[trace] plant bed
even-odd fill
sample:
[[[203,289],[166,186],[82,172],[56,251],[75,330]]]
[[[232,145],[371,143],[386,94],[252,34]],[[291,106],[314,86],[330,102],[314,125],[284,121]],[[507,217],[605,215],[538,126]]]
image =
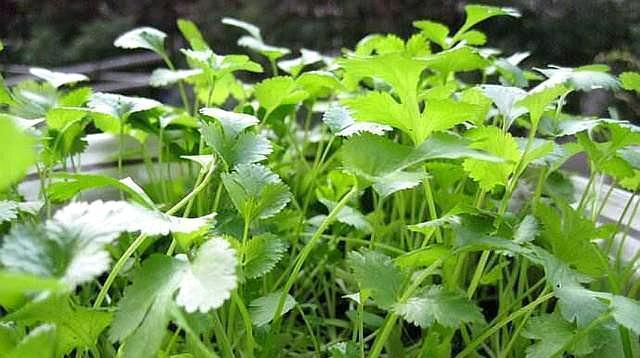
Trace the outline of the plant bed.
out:
[[[152,28],[136,28],[115,40],[116,47],[153,51],[167,64],[150,75],[151,86],[175,86],[183,103],[176,107],[151,99],[91,91],[84,75],[32,70],[36,78],[8,88],[0,83],[2,167],[0,173],[2,236],[0,240],[0,357],[54,356],[97,357],[267,357],[271,356],[388,357],[634,357],[639,356],[640,312],[636,241],[640,177],[640,129],[620,118],[593,118],[567,112],[565,104],[576,93],[595,89],[640,91],[640,73],[611,74],[605,65],[570,68],[523,69],[524,54],[505,55],[486,46],[487,38],[474,26],[494,16],[519,17],[514,9],[469,5],[465,23],[455,33],[442,24],[424,20],[413,22],[418,32],[406,40],[393,35],[370,35],[335,59],[306,49],[293,58],[290,50],[266,44],[258,27],[228,17],[222,22],[246,32],[237,42],[256,56],[216,54],[190,21],[180,20],[177,25],[190,46],[173,55],[165,51],[165,34]],[[586,154],[590,176],[581,180],[562,170],[564,162],[580,153]],[[186,62],[178,70],[172,59]]]

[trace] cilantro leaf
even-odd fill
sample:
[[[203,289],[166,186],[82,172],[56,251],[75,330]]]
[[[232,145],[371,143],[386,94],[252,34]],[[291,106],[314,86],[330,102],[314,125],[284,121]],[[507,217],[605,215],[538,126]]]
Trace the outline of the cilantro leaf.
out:
[[[338,105],[332,105],[323,115],[322,120],[336,136],[341,136],[348,137],[365,132],[378,135],[382,135],[386,132],[392,130],[390,126],[370,122],[360,121],[356,121],[349,110],[342,106]]]
[[[82,74],[76,73],[70,73],[56,72],[43,68],[34,67],[29,69],[29,71],[32,75],[42,79],[48,82],[55,88],[63,86],[67,84],[71,84],[79,82],[88,81],[89,79],[88,77]]]
[[[443,286],[433,285],[417,296],[411,297],[405,302],[395,303],[394,310],[406,320],[423,328],[428,328],[436,322],[446,327],[451,327],[455,328],[464,323],[475,323],[484,322],[484,318],[479,308],[468,300],[462,295],[457,293],[448,291]]]
[[[279,238],[272,234],[267,233],[255,236],[247,242],[243,249],[244,264],[244,276],[249,279],[253,279],[261,277],[270,272],[283,257],[286,251],[288,246],[287,242]]]
[[[167,35],[162,31],[149,27],[141,27],[129,31],[119,36],[114,42],[114,46],[126,49],[146,49],[154,52],[161,56],[166,56],[166,50],[164,44],[165,39]]]
[[[232,173],[224,173],[221,177],[225,187],[234,205],[238,211],[246,221],[253,221],[258,218],[262,219],[270,217],[276,214],[282,210],[292,198],[292,196],[288,188],[277,175],[267,168],[258,164],[238,164]]]
[[[230,296],[232,290],[237,286],[235,252],[226,240],[219,238],[212,238],[204,243],[199,247],[194,260],[188,264],[181,277],[176,298],[176,302],[179,306],[183,306],[187,312],[191,313],[197,310],[204,313],[221,306]]]
[[[375,251],[367,250],[363,250],[359,252],[353,251],[348,254],[347,262],[353,271],[354,278],[358,284],[361,290],[366,290],[370,294],[377,306],[384,309],[390,309],[397,300],[404,276],[398,267],[396,267],[390,257]]]
[[[95,346],[99,336],[112,320],[112,313],[100,311],[72,304],[69,297],[57,294],[40,297],[30,302],[19,309],[4,317],[5,320],[20,322],[29,326],[34,326],[44,323],[54,324],[56,328],[56,356],[62,356],[68,354],[74,349],[84,350]]]
[[[120,301],[114,320],[109,329],[110,340],[114,342],[118,341],[125,343],[122,353],[124,357],[151,357],[159,350],[170,319],[170,308],[173,303],[173,294],[178,286],[184,267],[184,262],[162,255],[154,255],[143,262],[142,266],[135,274],[133,278],[133,284],[126,288],[123,297]]]
[[[0,191],[4,191],[10,185],[14,183],[23,177],[28,169],[35,161],[35,142],[32,137],[16,127],[11,121],[5,120],[0,120]]]
[[[491,162],[470,158],[465,160],[463,164],[464,168],[475,181],[485,190],[490,190],[497,185],[505,185],[509,177],[515,168],[515,162],[519,159],[521,154],[517,143],[509,133],[505,133],[496,127],[480,127],[472,130],[468,132],[468,137],[474,141],[470,146],[471,148],[483,150],[489,153],[505,159],[508,163],[499,163]]]
[[[273,292],[265,296],[260,297],[250,302],[249,306],[249,310],[252,322],[258,327],[264,326],[270,322],[274,317],[282,292]],[[281,317],[294,308],[297,303],[295,299],[291,295],[287,294],[281,314]]]

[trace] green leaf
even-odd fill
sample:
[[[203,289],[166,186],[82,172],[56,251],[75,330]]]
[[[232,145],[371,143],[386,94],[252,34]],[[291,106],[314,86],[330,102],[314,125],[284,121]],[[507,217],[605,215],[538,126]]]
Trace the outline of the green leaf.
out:
[[[283,257],[286,252],[288,247],[288,243],[272,234],[267,233],[252,237],[243,248],[244,256],[244,276],[249,279],[253,279],[261,277],[270,272]]]
[[[463,164],[464,168],[469,174],[480,186],[483,190],[488,191],[498,185],[506,185],[508,179],[515,168],[514,162],[518,161],[521,155],[517,142],[513,138],[509,133],[505,133],[496,127],[481,127],[469,131],[467,135],[474,141],[469,147],[476,149],[483,150],[489,153],[505,159],[508,163],[498,163],[470,158],[465,160]]]
[[[530,91],[526,96],[516,104],[523,107],[529,111],[532,124],[536,127],[539,122],[542,115],[546,110],[548,105],[567,92],[568,90],[564,85],[560,84],[551,87],[539,86]]]
[[[254,88],[255,97],[263,108],[270,112],[281,105],[296,104],[300,102],[306,98],[308,94],[304,91],[298,89],[294,79],[288,76],[279,76],[266,79],[256,85]]]
[[[172,70],[160,68],[153,71],[149,79],[149,84],[153,87],[161,87],[171,85],[183,80],[202,74],[202,69],[180,70]]]
[[[87,114],[88,112],[85,108],[73,107],[57,107],[50,110],[46,113],[46,120],[48,128],[53,129],[63,130],[70,127],[73,123],[81,121]]]
[[[20,273],[16,272],[0,271],[0,285],[4,288],[0,292],[0,306],[7,308],[14,308],[23,303],[26,297],[32,294],[45,291],[53,293],[64,291],[66,287],[56,279],[47,278],[43,278],[29,274]]]
[[[170,318],[170,310],[173,303],[173,295],[179,283],[185,265],[182,261],[162,255],[154,255],[143,262],[142,267],[134,273],[133,284],[125,289],[124,296],[118,304],[118,309],[113,322],[109,329],[109,339],[114,342],[118,341],[125,343],[122,352],[124,357],[131,358],[154,357],[156,352],[160,349]]]
[[[346,205],[337,213],[336,219],[337,221],[350,226],[367,233],[372,231],[373,227],[362,213],[356,209],[350,206]],[[331,211],[336,207],[337,203],[333,201],[322,198],[317,199],[330,211]]]
[[[530,215],[526,215],[515,230],[513,240],[518,243],[523,244],[521,243],[529,242],[534,240],[538,233],[538,223],[534,216]]]
[[[466,323],[477,323],[484,322],[484,318],[479,308],[459,293],[448,291],[442,286],[434,285],[425,290],[420,295],[409,298],[406,302],[395,304],[394,310],[407,321],[423,328],[427,328],[431,326],[436,322],[446,327],[456,328]]]
[[[539,86],[551,87],[560,84],[566,84],[572,88],[577,90],[586,91],[597,89],[602,89],[615,90],[619,88],[620,84],[615,77],[601,70],[574,68],[555,67],[547,69],[538,69],[538,71],[544,74],[548,79]]]
[[[556,357],[562,353],[562,348],[572,340],[574,336],[574,330],[572,325],[568,322],[564,320],[557,314],[544,314],[530,319],[522,333],[523,337],[534,340],[540,341],[526,348],[527,358],[545,358]]]
[[[401,130],[406,133],[410,133],[413,131],[415,122],[402,104],[397,102],[388,92],[382,92],[372,91],[360,96],[343,100],[340,102],[351,111],[354,118],[359,122],[371,122],[376,123],[382,126],[390,126]]]
[[[262,40],[261,31],[257,26],[247,22],[233,18],[229,17],[225,17],[221,20],[223,24],[233,26],[242,29],[248,33],[253,37],[257,39]]]
[[[250,36],[242,36],[237,42],[239,46],[244,47],[259,53],[267,58],[271,61],[275,61],[291,52],[288,48],[274,46],[266,44],[261,40],[257,38]]]
[[[48,324],[43,324],[33,329],[19,342],[17,346],[10,351],[7,355],[4,355],[5,358],[29,358],[33,357],[48,358],[52,358],[56,357],[56,326]]]
[[[4,104],[9,105],[16,103],[14,101],[11,93],[7,87],[5,83],[4,79],[1,74],[0,77],[0,104]]]
[[[426,66],[425,61],[408,58],[399,53],[393,53],[372,57],[354,57],[343,59],[338,62],[345,72],[350,81],[358,81],[363,78],[373,77],[381,80],[392,86],[399,96],[403,104],[408,105],[412,104],[408,102],[411,97],[415,97],[420,77]]]
[[[265,296],[260,297],[250,302],[249,309],[251,320],[255,326],[260,327],[267,325],[274,317],[282,292],[273,292]],[[295,299],[291,295],[287,294],[285,301],[285,303],[280,315],[282,316],[294,308],[297,303]]]
[[[508,128],[516,118],[526,113],[526,109],[519,105],[521,100],[526,97],[527,92],[517,87],[513,87],[494,85],[482,85],[481,88],[484,94],[491,99],[496,106],[499,112],[508,123]]]
[[[10,321],[15,321],[30,326],[34,326],[44,323],[54,324],[57,332],[56,339],[56,356],[59,357],[70,353],[73,349],[82,350],[89,349],[95,346],[102,331],[108,326],[112,319],[111,312],[100,311],[72,304],[69,298],[64,295],[49,295],[30,302],[18,310],[6,315],[3,319]]]
[[[427,39],[439,45],[443,49],[447,49],[450,45],[447,40],[450,30],[446,25],[436,22],[425,20],[421,20],[419,21],[414,21],[413,26],[421,30],[421,34]]]
[[[420,144],[434,132],[441,131],[449,129],[458,124],[468,121],[472,121],[479,116],[482,109],[480,106],[463,102],[456,101],[449,99],[442,99],[438,100],[427,100],[422,116],[423,125],[416,128],[417,132],[415,136]]]
[[[200,114],[217,119],[221,125],[226,135],[231,136],[236,136],[246,129],[259,123],[258,118],[252,115],[228,111],[218,108],[210,107],[212,108],[203,108],[199,110]]]
[[[51,179],[61,179],[51,183],[47,188],[47,194],[49,199],[55,202],[64,202],[71,199],[81,192],[90,189],[109,187],[113,187],[130,195],[133,200],[150,208],[154,208],[155,205],[149,196],[129,177],[119,180],[108,176],[96,174],[58,172],[51,175]]]
[[[30,74],[44,80],[48,82],[55,88],[57,88],[65,85],[79,82],[88,81],[89,79],[88,77],[82,74],[76,73],[70,73],[56,72],[43,68],[34,67],[29,69]]]
[[[454,37],[456,40],[471,28],[477,24],[489,18],[497,16],[503,16],[520,17],[521,15],[519,11],[513,8],[505,7],[498,7],[483,5],[467,5],[465,8],[466,18],[465,22]]]
[[[598,277],[605,272],[607,265],[606,260],[600,250],[593,241],[598,235],[593,222],[585,218],[578,212],[565,203],[557,203],[559,206],[559,212],[551,207],[544,205],[539,205],[536,214],[543,224],[542,239],[546,241],[551,247],[552,253],[559,259],[565,262],[585,274]]]
[[[394,259],[395,263],[402,268],[412,268],[427,267],[432,265],[438,260],[443,260],[451,254],[451,250],[444,246],[436,244],[419,249],[411,251]]]
[[[354,277],[361,290],[366,290],[380,308],[386,309],[390,309],[397,300],[403,279],[403,275],[399,268],[395,266],[390,257],[375,251],[367,250],[363,250],[359,252],[352,251],[348,254],[347,261],[353,272]]]
[[[195,257],[186,267],[181,277],[176,298],[176,303],[184,308],[186,312],[191,313],[197,311],[204,313],[221,306],[230,296],[232,291],[237,285],[235,252],[226,240],[219,238],[211,238],[199,247]],[[180,259],[187,261],[186,256],[182,255]]]
[[[366,132],[377,135],[383,135],[388,131],[393,129],[389,126],[375,123],[356,120],[348,109],[339,105],[332,105],[323,115],[322,120],[329,128],[334,135],[348,137]]]
[[[35,161],[35,142],[31,136],[25,133],[9,120],[0,120],[0,191],[4,191],[7,187],[21,179]]]
[[[149,27],[140,27],[127,32],[118,37],[114,42],[114,46],[126,49],[146,49],[154,52],[161,56],[166,56],[166,52],[164,42],[167,35],[162,31]]]
[[[108,269],[111,258],[105,247],[116,239],[121,232],[139,232],[149,235],[166,235],[172,232],[193,232],[206,225],[210,217],[194,218],[178,218],[122,201],[112,201],[108,202],[96,201],[92,203],[75,202],[61,209],[41,227],[26,225],[15,226],[5,238],[0,249],[0,261],[8,270],[33,274],[48,277],[58,277],[71,288],[97,277]]]
[[[394,53],[402,53],[405,49],[405,44],[403,40],[396,35],[392,34],[383,35],[381,34],[372,34],[366,36],[357,43],[355,50],[355,55],[360,56],[368,56],[375,53],[379,55]]]
[[[225,187],[235,207],[245,220],[251,222],[258,218],[262,219],[270,217],[276,214],[282,210],[292,198],[292,196],[288,188],[277,175],[267,168],[258,164],[238,164],[232,173],[225,173],[221,176]]]
[[[177,19],[177,26],[183,36],[189,43],[192,49],[199,51],[209,49],[209,47],[195,23],[189,20],[185,19]]]
[[[309,94],[309,98],[313,99],[330,96],[335,91],[342,88],[342,85],[337,78],[332,72],[324,71],[308,71],[301,74],[296,80],[296,84]]]
[[[281,69],[295,77],[297,77],[305,66],[311,65],[319,62],[324,61],[324,57],[319,53],[315,51],[302,48],[300,50],[301,56],[293,59],[280,61],[277,65]]]
[[[373,185],[374,190],[380,195],[381,199],[383,199],[398,191],[414,188],[421,184],[426,177],[428,177],[427,173],[419,171],[414,172],[412,171],[396,171],[377,179]]]
[[[461,72],[465,72],[483,69],[489,65],[489,62],[485,59],[473,48],[465,46],[459,46],[452,49],[439,52],[439,53],[421,58],[424,60],[426,67],[435,71],[442,73]]]
[[[108,93],[96,92],[91,97],[87,105],[92,112],[109,116],[113,120],[124,120],[128,118],[128,116],[134,113],[144,111],[158,107],[162,105],[162,103],[151,99],[139,97],[132,97]]]
[[[575,322],[578,328],[584,328],[595,319],[607,311],[607,306],[596,297],[593,292],[586,289],[581,286],[565,286],[559,285],[562,287],[555,287],[554,292],[558,300],[558,307],[563,318],[571,323]]]
[[[613,295],[611,302],[612,313],[614,318],[618,323],[634,332],[636,335],[640,335],[640,303],[633,299],[618,295]]]
[[[636,72],[623,72],[619,77],[619,79],[623,88],[630,91],[635,91],[640,93],[640,73]]]

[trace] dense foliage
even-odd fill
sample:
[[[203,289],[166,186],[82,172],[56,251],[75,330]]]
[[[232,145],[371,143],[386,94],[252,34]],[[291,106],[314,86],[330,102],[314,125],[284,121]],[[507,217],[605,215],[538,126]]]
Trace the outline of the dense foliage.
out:
[[[2,236],[0,243],[0,356],[5,357],[241,357],[300,356],[361,357],[395,356],[428,357],[636,357],[640,352],[640,282],[635,275],[640,254],[625,252],[631,221],[639,206],[633,199],[640,186],[640,129],[619,118],[590,118],[564,112],[565,100],[575,92],[595,89],[640,91],[640,74],[629,72],[614,76],[605,65],[527,70],[519,66],[526,54],[505,55],[485,46],[486,36],[474,26],[490,17],[519,17],[515,9],[468,5],[464,24],[456,31],[434,21],[414,21],[417,32],[406,40],[394,35],[369,35],[337,59],[306,49],[293,58],[289,49],[265,43],[259,27],[228,17],[221,22],[247,32],[237,42],[271,65],[266,69],[246,55],[216,53],[191,21],[180,20],[177,25],[190,47],[180,51],[189,67],[177,69],[165,46],[166,34],[150,27],[136,28],[115,39],[115,47],[156,52],[167,64],[151,74],[150,86],[177,86],[184,106],[177,108],[152,99],[96,92],[82,84],[88,77],[36,68],[30,71],[36,78],[9,88],[0,82],[0,176]],[[116,136],[117,176],[83,171],[80,160],[94,129]],[[600,198],[602,178],[633,193],[617,223],[597,222],[612,189]],[[589,159],[590,175],[585,191],[576,191],[562,164],[581,152]],[[25,201],[18,184],[32,167],[40,181],[39,201]],[[131,158],[140,158],[146,167],[148,182],[125,176]],[[86,203],[82,196],[106,188],[115,189],[116,196]],[[256,84],[243,83],[237,76],[244,72],[269,73],[269,77]],[[129,137],[141,144],[133,152],[124,142]]]

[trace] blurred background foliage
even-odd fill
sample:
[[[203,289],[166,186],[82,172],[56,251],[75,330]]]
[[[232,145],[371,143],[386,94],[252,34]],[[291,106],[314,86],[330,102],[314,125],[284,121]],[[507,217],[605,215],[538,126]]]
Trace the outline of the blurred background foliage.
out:
[[[474,3],[516,7],[524,15],[518,19],[502,17],[483,23],[480,27],[489,37],[488,45],[503,50],[505,56],[528,50],[532,54],[524,63],[524,67],[541,67],[550,64],[564,66],[578,66],[596,62],[610,65],[614,73],[640,70],[640,0],[424,0],[141,0],[0,0],[0,37],[8,48],[0,54],[0,63],[22,64],[49,67],[101,59],[131,53],[113,47],[112,42],[120,34],[136,26],[149,25],[169,33],[169,47],[175,49],[184,46],[176,28],[177,18],[187,18],[196,22],[217,53],[247,53],[235,44],[242,31],[220,24],[221,17],[230,16],[254,23],[263,29],[264,40],[271,45],[290,47],[293,51],[291,57],[297,56],[300,48],[314,49],[330,55],[337,55],[342,48],[353,48],[359,39],[370,33],[395,33],[406,38],[415,31],[411,21],[422,19],[438,20],[456,30],[464,20],[464,5]],[[591,115],[605,115],[612,104],[621,109],[623,118],[640,118],[640,102],[636,96],[623,93],[615,98],[604,91],[594,91],[584,96],[572,95],[570,107]]]
[[[441,0],[183,0],[178,1],[166,0],[1,0],[0,5],[0,36],[7,45],[2,61],[44,66],[53,66],[102,58],[123,53],[110,45],[117,35],[135,26],[148,24],[171,34],[176,32],[175,20],[180,17],[192,19],[200,26],[215,49],[222,53],[240,50],[234,45],[239,33],[219,23],[222,16],[232,16],[255,23],[261,27],[268,43],[297,49],[303,47],[334,53],[345,47],[351,47],[367,33],[395,33],[406,36],[414,31],[411,25],[413,20],[426,18],[442,22],[454,28],[463,22],[463,8],[469,1]],[[521,19],[499,18],[482,25],[489,36],[489,45],[503,49],[507,53],[526,50],[531,52],[530,65],[553,64],[567,66],[574,66],[592,62],[607,62],[626,69],[638,69],[640,62],[640,0],[518,0],[510,1],[476,0],[471,2],[515,7],[523,12]]]

